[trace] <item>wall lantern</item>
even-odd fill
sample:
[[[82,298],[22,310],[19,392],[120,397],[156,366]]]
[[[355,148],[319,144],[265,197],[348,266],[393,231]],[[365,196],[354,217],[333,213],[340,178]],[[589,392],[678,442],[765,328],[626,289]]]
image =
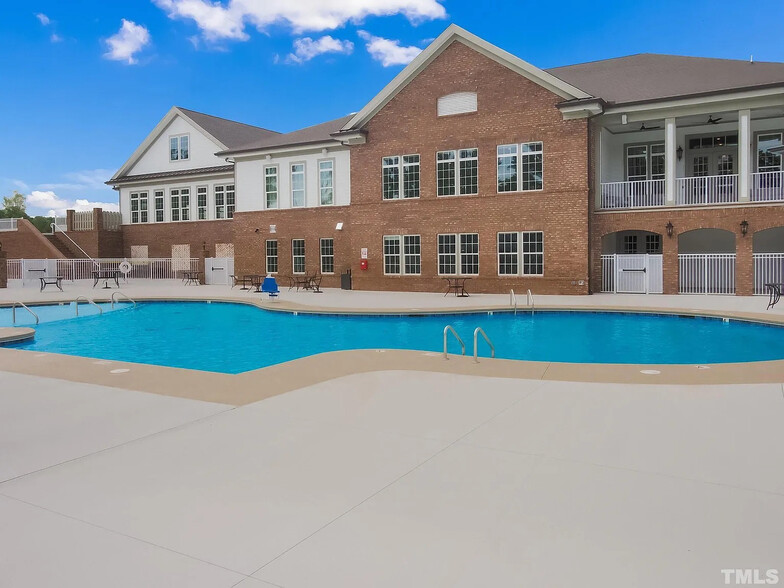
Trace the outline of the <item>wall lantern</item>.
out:
[[[681,161],[683,157],[684,150],[683,150],[682,146],[678,146],[676,152],[677,157],[678,161]]]
[[[673,224],[670,222],[669,221],[665,227],[667,232],[668,237],[672,237],[674,228]]]
[[[743,220],[740,224],[741,232],[744,237],[747,233],[749,224],[747,220]]]

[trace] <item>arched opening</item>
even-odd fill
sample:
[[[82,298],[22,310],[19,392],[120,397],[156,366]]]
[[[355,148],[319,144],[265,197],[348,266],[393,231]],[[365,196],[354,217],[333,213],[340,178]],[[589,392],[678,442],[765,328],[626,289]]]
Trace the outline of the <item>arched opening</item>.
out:
[[[663,293],[662,266],[662,234],[641,230],[626,230],[607,234],[602,237],[602,252],[601,256],[602,272],[602,291],[618,293]]]
[[[753,250],[754,280],[754,294],[765,294],[765,284],[780,284],[784,282],[784,227],[772,227],[754,233],[752,246]]]
[[[736,254],[735,233],[727,230],[711,228],[704,228],[681,233],[678,237],[679,281],[679,293],[688,294],[735,294],[735,261]]]

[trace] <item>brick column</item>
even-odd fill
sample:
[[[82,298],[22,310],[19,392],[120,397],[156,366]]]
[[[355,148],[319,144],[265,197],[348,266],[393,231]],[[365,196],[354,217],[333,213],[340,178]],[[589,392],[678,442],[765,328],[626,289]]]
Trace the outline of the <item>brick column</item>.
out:
[[[751,231],[744,237],[739,230],[736,233],[736,267],[735,271],[736,279],[736,295],[749,296],[753,294],[753,240]]]
[[[0,248],[0,288],[7,288],[7,253]]]
[[[92,212],[93,216],[93,229],[97,231],[103,230],[103,212],[102,208],[94,208]]]
[[[198,258],[198,269],[201,273],[201,283],[204,284],[206,283],[206,264],[205,259],[210,256],[209,250],[206,242],[203,242],[202,248],[200,250]]]
[[[73,231],[74,229],[74,219],[75,211],[73,210],[67,210],[66,213],[66,230],[69,231]]]
[[[666,230],[662,236],[663,294],[678,294],[679,288],[678,237],[677,233],[674,232],[672,237],[667,237]]]

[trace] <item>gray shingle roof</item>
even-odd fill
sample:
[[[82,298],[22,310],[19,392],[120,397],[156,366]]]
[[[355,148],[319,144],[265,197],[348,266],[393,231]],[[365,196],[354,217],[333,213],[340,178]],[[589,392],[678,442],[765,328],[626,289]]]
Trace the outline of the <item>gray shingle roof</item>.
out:
[[[232,172],[234,168],[232,163],[227,165],[200,168],[161,172],[133,175],[127,175],[118,177],[105,183],[111,185],[141,181],[182,177],[186,176]]]
[[[181,111],[214,137],[220,141],[230,149],[255,141],[280,136],[278,132],[218,117],[178,107]]]
[[[353,115],[343,117],[287,133],[270,136],[254,140],[243,145],[232,147],[225,151],[217,153],[221,155],[253,151],[264,149],[323,142],[333,140],[332,133],[337,133]]]
[[[548,69],[549,73],[607,102],[616,104],[642,102],[748,88],[784,84],[784,63],[770,62],[753,62],[737,60],[680,56],[644,53],[635,55]]]

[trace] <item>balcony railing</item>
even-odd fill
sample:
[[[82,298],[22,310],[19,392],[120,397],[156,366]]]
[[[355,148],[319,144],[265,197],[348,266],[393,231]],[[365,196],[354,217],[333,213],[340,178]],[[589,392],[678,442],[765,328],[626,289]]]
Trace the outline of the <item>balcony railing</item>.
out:
[[[735,270],[736,254],[679,254],[679,294],[735,294]]]
[[[665,184],[663,178],[653,180],[643,180],[605,183],[601,183],[601,209],[636,208],[643,208],[661,206],[665,205]]]
[[[761,202],[784,201],[784,171],[768,171],[766,172],[758,172],[752,174],[752,187],[751,200],[755,202]]]
[[[18,219],[14,218],[2,218],[0,221],[0,231],[17,231],[17,223]]]
[[[676,205],[703,205],[733,203],[738,201],[738,174],[730,174],[726,175],[676,178]]]

